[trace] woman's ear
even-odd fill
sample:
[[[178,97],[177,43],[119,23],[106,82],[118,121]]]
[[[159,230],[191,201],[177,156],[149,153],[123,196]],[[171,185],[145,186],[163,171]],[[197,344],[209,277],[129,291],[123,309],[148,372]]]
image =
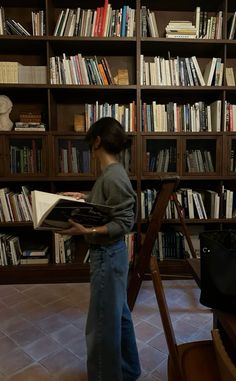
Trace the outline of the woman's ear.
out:
[[[99,136],[97,136],[94,142],[93,146],[95,150],[99,149],[101,144],[101,137]]]

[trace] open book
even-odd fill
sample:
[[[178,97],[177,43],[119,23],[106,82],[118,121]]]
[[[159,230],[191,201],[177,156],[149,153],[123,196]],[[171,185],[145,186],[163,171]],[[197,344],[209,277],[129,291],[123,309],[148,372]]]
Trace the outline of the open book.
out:
[[[55,230],[68,228],[70,225],[67,219],[71,219],[87,227],[100,226],[109,221],[113,208],[108,206],[89,203],[83,200],[84,199],[77,200],[71,197],[39,191],[36,190],[31,192],[32,200],[32,217],[34,229],[49,230]]]

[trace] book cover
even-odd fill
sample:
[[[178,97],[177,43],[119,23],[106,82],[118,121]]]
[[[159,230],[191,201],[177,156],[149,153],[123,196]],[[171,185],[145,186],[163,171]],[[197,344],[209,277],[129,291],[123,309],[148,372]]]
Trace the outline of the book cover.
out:
[[[35,190],[36,191],[32,191],[32,201],[33,223],[34,229],[49,230],[56,230],[68,228],[70,225],[68,220],[71,219],[87,227],[100,226],[108,222],[110,218],[113,208],[108,206],[90,203],[86,202],[82,199],[78,200],[68,196],[64,196]]]

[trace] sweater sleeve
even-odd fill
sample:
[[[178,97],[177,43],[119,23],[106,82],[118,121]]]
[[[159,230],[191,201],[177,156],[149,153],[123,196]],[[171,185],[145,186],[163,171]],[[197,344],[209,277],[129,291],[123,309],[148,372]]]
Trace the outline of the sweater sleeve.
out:
[[[108,178],[110,179],[105,179],[103,186],[103,190],[106,201],[106,204],[113,207],[113,211],[111,217],[111,221],[106,224],[109,234],[110,238],[114,239],[127,233],[132,229],[136,215],[136,195],[132,188],[130,184],[125,181],[125,179],[114,180],[113,178]]]

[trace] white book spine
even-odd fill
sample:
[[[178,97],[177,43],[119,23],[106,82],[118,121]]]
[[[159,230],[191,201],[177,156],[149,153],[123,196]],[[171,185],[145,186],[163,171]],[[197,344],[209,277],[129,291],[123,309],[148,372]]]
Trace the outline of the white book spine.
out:
[[[205,83],[201,70],[197,60],[196,56],[193,56],[191,57],[195,67],[198,78],[201,85],[201,86],[205,86]]]
[[[1,188],[3,189],[0,189],[0,200],[4,216],[6,222],[10,222],[11,220],[10,212],[8,206],[7,202],[6,195],[7,190],[5,188]]]
[[[199,219],[203,219],[204,218],[203,215],[200,204],[198,197],[198,196],[197,192],[193,191],[193,200],[195,204],[196,209],[198,214]]]
[[[67,8],[64,13],[63,16],[64,17],[63,20],[62,27],[59,33],[60,36],[63,36],[64,34],[64,32],[66,24],[70,9],[68,8]]]
[[[197,6],[195,12],[195,20],[196,34],[196,38],[199,38],[200,36],[200,8],[201,7]]]

